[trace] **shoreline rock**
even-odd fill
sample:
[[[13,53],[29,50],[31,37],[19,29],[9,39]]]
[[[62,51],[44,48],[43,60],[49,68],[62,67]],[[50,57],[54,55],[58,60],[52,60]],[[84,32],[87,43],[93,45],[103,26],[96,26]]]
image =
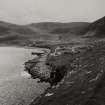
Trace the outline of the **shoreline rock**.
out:
[[[47,64],[54,68],[52,69],[55,70],[61,71],[64,69],[60,68],[65,65],[66,67],[66,73],[63,77],[61,81],[55,86],[57,87],[51,87],[46,90],[42,95],[33,101],[30,105],[98,105],[102,104],[104,105],[105,103],[104,97],[105,97],[105,75],[105,42],[97,42],[99,43],[95,43],[91,46],[81,49],[78,50],[80,51],[76,53],[72,55],[71,55],[71,59],[70,56],[70,55],[63,55],[57,56],[52,59],[49,60],[49,64]]]
[[[34,54],[37,54],[38,57],[33,59],[26,62],[25,63],[25,69],[24,70],[28,72],[30,75],[31,73],[32,78],[35,79],[37,78],[40,79],[41,82],[49,82],[50,75],[50,71],[48,66],[46,64],[47,57],[50,51],[47,49],[43,51],[45,52],[43,54],[42,52],[40,53],[36,52],[38,53],[35,52]]]

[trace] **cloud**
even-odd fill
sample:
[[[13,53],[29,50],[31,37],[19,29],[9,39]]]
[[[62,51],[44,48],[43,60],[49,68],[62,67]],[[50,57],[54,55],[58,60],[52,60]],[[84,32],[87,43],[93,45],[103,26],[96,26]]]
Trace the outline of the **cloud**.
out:
[[[23,24],[29,23],[32,22],[49,21],[61,21],[65,22],[78,21],[92,21],[105,15],[105,8],[104,3],[105,5],[105,0],[0,0],[0,19],[3,20],[9,21],[14,23]]]

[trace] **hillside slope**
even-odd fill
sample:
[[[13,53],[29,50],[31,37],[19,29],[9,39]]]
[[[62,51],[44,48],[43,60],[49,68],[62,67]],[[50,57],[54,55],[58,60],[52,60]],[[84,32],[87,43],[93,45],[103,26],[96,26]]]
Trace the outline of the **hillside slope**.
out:
[[[30,27],[36,28],[40,29],[40,30],[45,32],[52,36],[53,34],[53,36],[57,36],[58,38],[58,40],[66,41],[70,41],[68,40],[72,41],[70,40],[75,37],[76,39],[76,36],[79,37],[86,33],[87,30],[86,30],[89,25],[89,23],[85,22],[79,22],[65,23],[50,22],[41,22],[43,23],[30,24]]]
[[[97,20],[89,25],[87,31],[88,29],[88,31],[85,36],[90,37],[94,37],[101,38],[105,37],[105,17],[101,17],[103,18]]]
[[[63,23],[57,22],[47,22],[35,23],[24,25],[18,25],[5,22],[1,21],[0,22],[0,44],[17,44],[26,45],[30,43],[32,44],[35,41],[53,41],[54,43],[58,42],[62,43],[69,42],[74,42],[74,43],[79,41],[80,42],[86,39],[87,37],[91,39],[92,38],[101,38],[105,37],[105,17],[102,18],[92,23],[82,22]]]
[[[56,35],[55,37],[50,35],[47,33],[42,33],[44,32],[36,28],[32,29],[34,28],[29,27],[26,25],[17,25],[5,22],[2,22],[1,20],[0,25],[0,44],[11,44],[15,45],[13,44],[20,45],[24,45],[26,43],[31,43],[35,40],[54,40],[56,39]]]
[[[74,54],[66,54],[58,56],[57,56],[54,58],[49,59],[49,64],[46,65],[48,65],[53,69],[50,69],[56,72],[54,72],[55,74],[55,76],[53,76],[53,82],[56,82],[57,78],[58,79],[58,74],[61,74],[59,76],[65,73],[61,81],[56,86],[46,90],[46,92],[32,102],[30,105],[105,105],[105,42],[97,42],[99,43],[95,43],[86,47],[80,48],[78,48],[78,52],[77,52]],[[64,72],[66,69],[66,73]],[[57,75],[56,73],[58,73]],[[63,58],[65,59],[62,59]]]
[[[8,44],[22,44],[24,45],[26,43],[31,43],[36,40],[51,41],[71,41],[71,39],[75,38],[77,36],[83,35],[85,32],[86,27],[90,24],[89,23],[81,22],[68,23],[64,23],[48,22],[36,23],[25,25],[18,25],[5,22],[1,21],[0,24],[0,43],[3,44],[1,43]]]

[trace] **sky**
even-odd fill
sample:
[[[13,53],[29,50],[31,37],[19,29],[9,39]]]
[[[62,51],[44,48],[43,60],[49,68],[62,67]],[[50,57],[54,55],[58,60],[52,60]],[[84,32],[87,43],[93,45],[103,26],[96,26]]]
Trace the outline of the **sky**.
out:
[[[91,22],[96,20],[104,16],[105,16],[105,0],[0,0],[0,20],[14,23],[19,24],[26,24],[40,22],[82,22],[80,21],[87,22]]]

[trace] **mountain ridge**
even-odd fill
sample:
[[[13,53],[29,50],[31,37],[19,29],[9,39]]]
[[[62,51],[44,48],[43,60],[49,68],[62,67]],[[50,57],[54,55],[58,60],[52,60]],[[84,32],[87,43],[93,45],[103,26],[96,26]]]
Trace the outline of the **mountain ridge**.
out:
[[[90,37],[90,36],[93,37],[101,38],[105,37],[105,16],[95,21],[89,25],[88,30],[88,31],[85,36]]]
[[[45,22],[35,23],[23,25],[19,25],[13,24],[8,22],[0,21],[0,38],[1,42],[0,43],[10,43],[12,44],[14,42],[18,44],[21,43],[23,44],[35,41],[56,41],[71,42],[73,38],[74,39],[77,39],[77,41],[81,38],[90,38],[90,39],[95,37],[100,38],[101,38],[105,37],[105,29],[104,31],[105,23],[105,17],[102,17],[102,18],[95,21],[91,23],[85,22],[73,22],[69,23],[53,22]]]

